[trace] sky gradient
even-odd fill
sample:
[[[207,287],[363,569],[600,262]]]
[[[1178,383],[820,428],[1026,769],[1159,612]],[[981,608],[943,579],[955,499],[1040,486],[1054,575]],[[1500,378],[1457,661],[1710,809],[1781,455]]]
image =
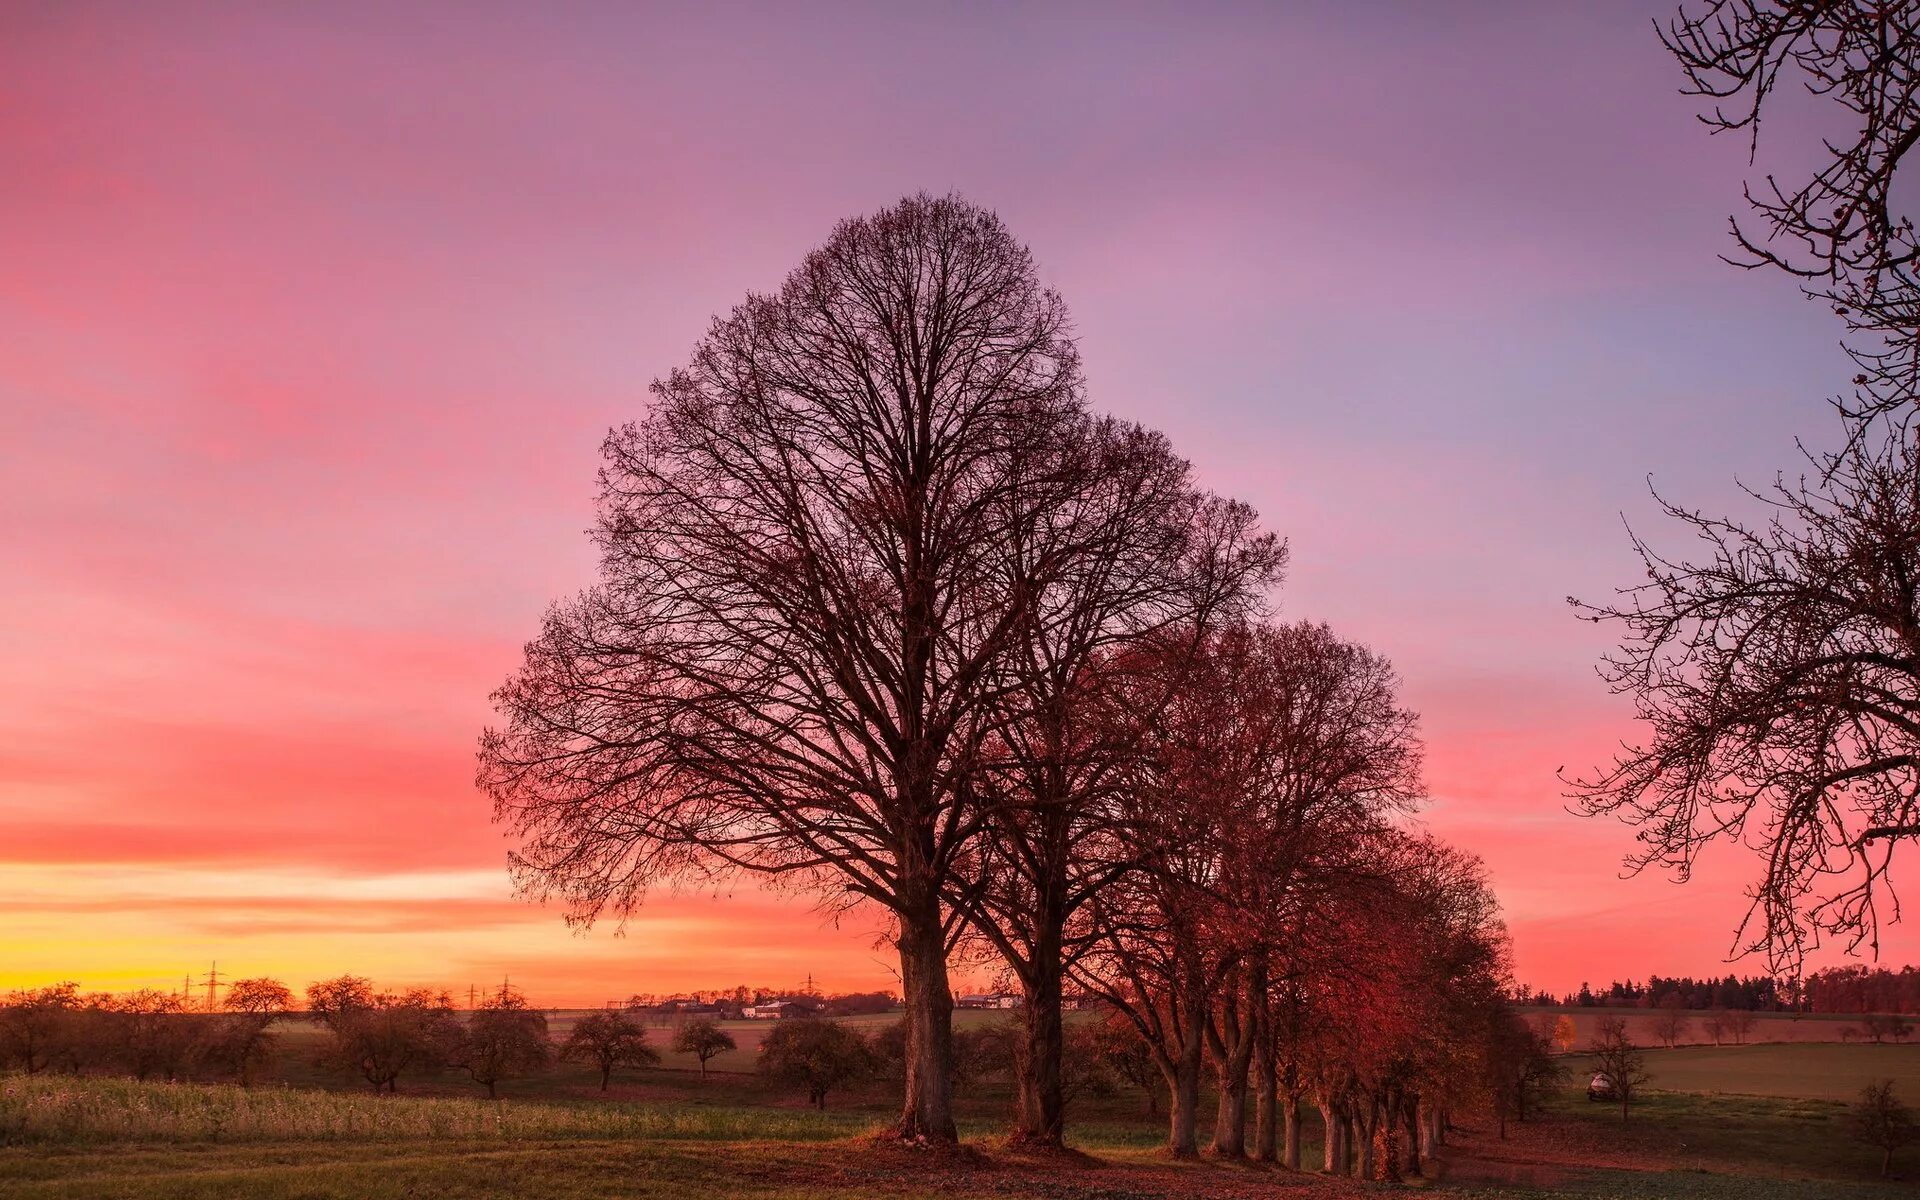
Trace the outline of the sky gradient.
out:
[[[919,191],[957,191],[1003,215],[1073,310],[1096,406],[1165,430],[1211,488],[1250,500],[1293,547],[1280,614],[1325,620],[1392,658],[1424,723],[1433,830],[1485,857],[1508,916],[1521,978],[1559,991],[1621,975],[1722,971],[1752,860],[1721,846],[1688,885],[1618,875],[1629,832],[1566,814],[1554,772],[1596,764],[1631,726],[1591,669],[1608,635],[1571,619],[1565,596],[1599,597],[1636,576],[1621,519],[1657,532],[1646,479],[1680,500],[1716,506],[1835,432],[1823,401],[1848,374],[1832,319],[1783,280],[1719,264],[1745,150],[1698,127],[1649,24],[1667,5],[1349,6],[840,6],[561,7],[19,4],[0,11],[0,530],[0,988],[71,979],[114,990],[220,968],[301,982],[342,971],[457,988],[509,974],[548,1004],[730,982],[890,987],[894,968],[865,923],[827,927],[804,899],[759,892],[656,898],[626,932],[579,935],[509,892],[502,839],[471,782],[473,741],[546,603],[589,582],[592,479],[604,430],[642,410],[648,382],[679,364],[714,314],[778,280],[841,219]],[[1920,960],[1920,932],[1889,930],[1883,958]]]

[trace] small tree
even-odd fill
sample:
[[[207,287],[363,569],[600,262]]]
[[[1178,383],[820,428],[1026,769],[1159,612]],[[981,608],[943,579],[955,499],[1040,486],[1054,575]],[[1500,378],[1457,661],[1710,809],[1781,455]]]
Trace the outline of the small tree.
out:
[[[1645,1070],[1643,1052],[1629,1039],[1624,1018],[1609,1018],[1602,1021],[1598,1032],[1590,1047],[1600,1074],[1604,1076],[1621,1104],[1623,1122],[1628,1119],[1630,1105],[1641,1086],[1651,1079]]]
[[[1702,1021],[1702,1028],[1713,1040],[1716,1047],[1721,1045],[1728,1028],[1727,1019],[1727,1014],[1718,1010],[1709,1013]]]
[[[143,1081],[157,1076],[171,1082],[186,1075],[195,1055],[195,1030],[187,1021],[182,1000],[174,993],[151,989],[140,989],[109,1000],[102,1006],[103,1026],[108,1041],[107,1052],[126,1072]]]
[[[1496,1012],[1486,1047],[1487,1089],[1492,1099],[1501,1137],[1505,1137],[1508,1117],[1524,1122],[1555,1085],[1565,1079],[1566,1067],[1553,1056],[1550,1035],[1543,1034],[1510,1009],[1503,1007]]]
[[[709,1061],[720,1054],[738,1048],[735,1039],[710,1018],[698,1018],[685,1023],[676,1034],[672,1046],[673,1052],[694,1055],[699,1061],[702,1080],[706,1079]]]
[[[1655,1033],[1668,1048],[1672,1048],[1690,1027],[1690,1019],[1686,1012],[1684,997],[1676,992],[1669,992],[1660,998],[1654,1023]]]
[[[72,1015],[80,1003],[76,984],[68,982],[37,989],[12,991],[0,1007],[0,1067],[17,1066],[30,1076],[46,1068],[56,1060],[62,1041],[73,1023]]]
[[[864,1039],[840,1024],[814,1017],[784,1020],[772,1030],[762,1044],[758,1061],[759,1070],[772,1080],[806,1088],[809,1103],[823,1110],[830,1090],[870,1074],[874,1066],[872,1053]]]
[[[485,1087],[489,1099],[497,1098],[497,1085],[504,1080],[545,1071],[553,1058],[545,1013],[528,1007],[524,995],[504,984],[486,1003],[469,1014],[451,1055],[454,1063],[466,1071],[475,1083]]]
[[[210,1054],[237,1077],[242,1086],[250,1086],[254,1068],[267,1058],[274,1040],[269,1028],[288,1013],[293,1003],[292,992],[277,980],[261,977],[237,980],[229,986],[222,1003],[226,1013],[214,1032]]]
[[[635,1068],[659,1065],[660,1055],[647,1041],[646,1029],[623,1012],[608,1011],[589,1015],[576,1022],[559,1051],[559,1059],[593,1064],[601,1072],[600,1089],[606,1092],[612,1071],[623,1067]]]
[[[1736,1009],[1727,1013],[1725,1019],[1726,1027],[1737,1045],[1744,1045],[1755,1024],[1755,1016],[1750,1010]]]
[[[398,1076],[407,1071],[444,1066],[450,1049],[458,1045],[462,1032],[447,995],[419,987],[401,993],[375,992],[367,979],[349,975],[311,985],[307,990],[309,1015],[326,1029],[332,1038],[317,1060],[320,1066],[359,1074],[378,1092],[396,1092]]]
[[[1895,1095],[1893,1081],[1884,1079],[1869,1083],[1863,1090],[1849,1112],[1849,1130],[1854,1139],[1882,1150],[1881,1176],[1889,1175],[1893,1155],[1896,1150],[1920,1137],[1920,1128],[1912,1111]]]

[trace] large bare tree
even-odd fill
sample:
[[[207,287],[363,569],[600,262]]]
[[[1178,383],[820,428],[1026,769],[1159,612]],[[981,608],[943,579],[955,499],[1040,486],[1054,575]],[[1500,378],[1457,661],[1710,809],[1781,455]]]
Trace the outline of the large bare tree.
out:
[[[1036,600],[1098,551],[1065,517],[1105,486],[1101,434],[1085,410],[1079,363],[1061,298],[1038,283],[1031,258],[995,216],[958,200],[916,197],[872,217],[847,221],[771,296],[754,296],[712,326],[688,365],[657,384],[651,413],[608,437],[601,479],[601,584],[551,613],[521,672],[496,694],[505,725],[484,735],[479,779],[520,841],[514,863],[527,893],[562,899],[577,919],[632,912],[650,886],[732,869],[756,871],[885,908],[895,925],[909,1037],[901,1136],[951,1141],[951,999],[946,962],[957,864],[982,823],[975,779]]]

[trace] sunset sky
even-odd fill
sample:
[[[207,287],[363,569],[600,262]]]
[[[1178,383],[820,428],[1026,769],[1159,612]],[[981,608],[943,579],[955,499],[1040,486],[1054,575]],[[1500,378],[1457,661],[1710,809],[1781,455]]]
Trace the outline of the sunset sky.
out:
[[[465,985],[509,975],[547,1004],[731,982],[893,987],[869,923],[826,926],[803,896],[658,896],[626,932],[578,934],[510,893],[502,838],[471,781],[474,740],[546,604],[590,581],[593,472],[607,426],[634,416],[718,311],[777,282],[842,217],[950,189],[999,211],[1073,309],[1096,406],[1166,430],[1209,487],[1250,500],[1293,547],[1279,613],[1325,620],[1394,660],[1424,721],[1433,830],[1485,857],[1510,922],[1519,977],[1560,991],[1626,974],[1722,971],[1753,859],[1723,846],[1688,884],[1618,877],[1628,831],[1567,814],[1554,772],[1594,765],[1632,725],[1592,670],[1609,634],[1572,620],[1564,600],[1634,582],[1622,517],[1661,538],[1646,486],[1713,507],[1835,432],[1823,402],[1849,374],[1833,317],[1780,279],[1716,262],[1746,168],[1744,144],[1706,137],[1649,25],[1670,4],[1047,6],[1040,13],[990,5],[101,5],[24,2],[0,10],[0,989],[60,980],[113,990],[206,971]],[[1920,928],[1889,930],[1883,959],[1920,960]]]

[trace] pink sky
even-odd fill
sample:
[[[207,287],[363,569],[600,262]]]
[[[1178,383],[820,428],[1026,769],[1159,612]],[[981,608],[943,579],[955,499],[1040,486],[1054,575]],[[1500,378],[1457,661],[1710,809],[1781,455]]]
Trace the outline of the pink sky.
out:
[[[1327,5],[903,11],[893,6],[626,8],[10,5],[0,28],[0,512],[0,979],[0,988],[69,977],[111,988],[221,968],[304,980],[340,970],[459,986],[507,972],[552,1002],[735,981],[886,986],[892,972],[864,929],[824,927],[802,898],[662,897],[618,940],[512,900],[485,802],[470,787],[473,738],[545,604],[589,580],[592,476],[604,429],[635,414],[717,311],[778,280],[839,219],[919,190],[956,190],[1002,213],[1073,307],[1098,406],[1167,430],[1211,487],[1249,499],[1294,548],[1281,613],[1328,620],[1396,661],[1429,740],[1430,827],[1486,857],[1508,913],[1522,977],[1561,991],[1617,975],[1721,971],[1752,860],[1723,847],[1688,885],[1617,877],[1629,832],[1564,813],[1554,769],[1592,765],[1631,727],[1591,670],[1606,635],[1569,618],[1565,595],[1598,596],[1635,576],[1620,516],[1653,528],[1644,480],[1706,505],[1788,464],[1794,435],[1828,440],[1824,397],[1845,374],[1832,320],[1782,282],[1715,262],[1743,167],[1741,146],[1705,138],[1650,32],[1661,5],[1389,7]],[[1882,954],[1920,960],[1920,934],[1895,929]]]

